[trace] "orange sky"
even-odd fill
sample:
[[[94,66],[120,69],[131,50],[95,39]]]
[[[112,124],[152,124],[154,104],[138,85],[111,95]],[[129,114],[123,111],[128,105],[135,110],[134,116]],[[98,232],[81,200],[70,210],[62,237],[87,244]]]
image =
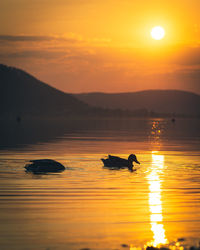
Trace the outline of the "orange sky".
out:
[[[170,0],[166,1],[158,0],[103,0],[99,1],[95,0],[1,0],[0,7],[0,63],[21,68],[32,74],[43,81],[66,92],[89,92],[93,91],[116,92],[123,92],[157,88],[162,89],[182,89],[200,93],[200,20],[199,16],[200,0]],[[166,34],[164,40],[156,41],[150,37],[151,28],[157,25],[164,26]]]

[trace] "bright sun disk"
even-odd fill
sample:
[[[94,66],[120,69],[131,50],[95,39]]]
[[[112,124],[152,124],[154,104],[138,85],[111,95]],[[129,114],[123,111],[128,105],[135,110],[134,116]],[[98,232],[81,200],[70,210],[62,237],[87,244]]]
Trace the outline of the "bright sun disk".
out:
[[[165,34],[165,32],[164,28],[160,26],[155,26],[157,27],[152,28],[151,33],[151,37],[156,40],[162,40],[160,39],[164,38]]]

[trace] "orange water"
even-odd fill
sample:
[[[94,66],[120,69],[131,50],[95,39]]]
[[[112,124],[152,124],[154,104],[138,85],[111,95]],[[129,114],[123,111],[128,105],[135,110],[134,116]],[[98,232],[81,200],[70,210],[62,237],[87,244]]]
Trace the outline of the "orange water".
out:
[[[98,122],[92,125],[79,126],[75,129],[69,128],[57,136],[50,134],[44,138],[40,138],[36,141],[20,142],[19,138],[8,138],[8,144],[4,138],[0,153],[0,249],[80,249],[84,248],[97,249],[131,249],[165,245],[173,249],[180,249],[190,246],[198,246],[200,238],[200,143],[199,120],[178,120],[173,125],[170,120],[138,120],[114,121]],[[67,168],[63,173],[55,174],[36,175],[24,172],[24,167],[29,159],[51,158],[63,163]],[[130,172],[126,169],[118,170],[111,170],[103,167],[100,159],[108,154],[115,154],[122,157],[127,158],[130,153],[135,153],[142,164],[135,166],[135,171]],[[26,134],[26,125],[20,125],[20,128],[15,128],[15,132]]]

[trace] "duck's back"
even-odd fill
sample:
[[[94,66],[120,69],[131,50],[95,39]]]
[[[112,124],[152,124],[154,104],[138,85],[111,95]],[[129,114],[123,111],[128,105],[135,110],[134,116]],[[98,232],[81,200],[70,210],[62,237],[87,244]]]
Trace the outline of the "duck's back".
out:
[[[38,160],[30,160],[31,164],[27,164],[25,167],[27,171],[38,172],[55,172],[64,170],[65,168],[62,164],[56,161],[49,159],[40,159]]]
[[[110,155],[108,156],[110,160],[114,163],[119,165],[120,166],[128,166],[128,160],[115,156]]]
[[[62,167],[64,166],[60,163],[54,160],[48,159],[41,159],[37,160],[31,160],[29,161],[36,165],[41,166],[58,166]]]
[[[116,156],[108,155],[108,158],[106,159],[102,159],[103,162],[105,166],[112,167],[124,167],[128,166],[128,160],[121,158]]]

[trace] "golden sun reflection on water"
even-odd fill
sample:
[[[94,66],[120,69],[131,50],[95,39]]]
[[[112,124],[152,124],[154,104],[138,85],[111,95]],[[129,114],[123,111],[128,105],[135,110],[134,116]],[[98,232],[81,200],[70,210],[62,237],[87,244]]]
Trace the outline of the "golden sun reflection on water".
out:
[[[151,125],[151,130],[149,136],[149,137],[151,144],[152,149],[156,150],[160,150],[162,145],[161,140],[161,138],[164,132],[164,128],[162,123],[158,120],[154,121],[153,121]]]
[[[165,235],[165,231],[163,223],[162,206],[162,190],[160,176],[164,167],[164,157],[163,155],[159,155],[154,152],[152,152],[152,163],[151,170],[147,177],[149,185],[149,204],[150,218],[151,230],[153,233],[153,240],[147,243],[147,246],[151,246],[158,247],[161,245],[167,244],[168,242]]]

